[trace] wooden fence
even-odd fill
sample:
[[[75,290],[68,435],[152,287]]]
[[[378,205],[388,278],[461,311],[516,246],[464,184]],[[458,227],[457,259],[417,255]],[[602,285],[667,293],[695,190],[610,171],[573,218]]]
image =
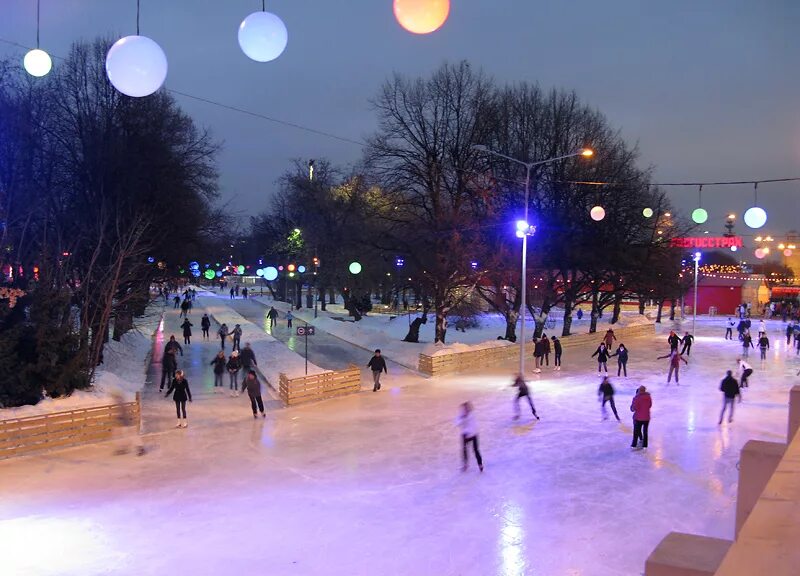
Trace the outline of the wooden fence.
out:
[[[463,372],[482,369],[488,366],[514,361],[519,358],[519,344],[507,344],[502,346],[431,356],[420,353],[418,368],[421,373],[433,376],[441,374]],[[563,348],[594,344],[599,343],[605,333],[603,330],[590,334],[578,334],[560,338]],[[635,337],[644,336],[652,336],[655,332],[655,324],[644,324],[614,330],[618,342]],[[535,345],[530,341],[525,343],[526,355],[532,357]]]
[[[279,373],[279,395],[284,405],[289,406],[307,402],[331,398],[360,391],[361,385],[361,372],[357,366],[353,365],[344,370],[332,371],[290,379],[283,373]]]
[[[23,455],[39,451],[104,441],[112,438],[114,428],[120,427],[124,421],[131,422],[139,433],[141,422],[141,398],[137,391],[135,402],[93,407],[20,418],[0,420],[0,459]]]

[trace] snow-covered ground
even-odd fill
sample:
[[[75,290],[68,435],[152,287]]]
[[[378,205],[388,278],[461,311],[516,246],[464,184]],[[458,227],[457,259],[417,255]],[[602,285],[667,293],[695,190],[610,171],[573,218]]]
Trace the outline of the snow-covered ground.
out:
[[[193,380],[194,401],[189,408],[189,429],[173,430],[174,421],[153,419],[144,438],[148,451],[143,457],[114,455],[111,445],[98,445],[0,462],[0,555],[3,574],[44,576],[59,574],[105,575],[218,574],[288,575],[373,574],[605,576],[638,576],[650,551],[670,529],[732,539],[739,451],[748,439],[785,440],[788,390],[797,380],[798,356],[786,347],[780,322],[769,324],[773,345],[764,364],[751,357],[755,370],[732,424],[716,425],[722,398],[717,388],[725,370],[733,367],[741,346],[723,340],[723,319],[700,319],[689,366],[682,366],[681,386],[665,385],[666,360],[654,360],[666,351],[664,327],[658,335],[625,342],[631,352],[628,379],[613,377],[622,424],[601,420],[591,348],[566,349],[563,371],[530,376],[540,421],[512,420],[511,366],[482,374],[426,379],[407,374],[387,378],[384,389],[288,409],[271,409],[266,420],[252,418],[247,400],[212,394],[208,372]],[[460,442],[452,421],[464,399],[475,404],[486,471],[460,472]],[[630,452],[630,397],[640,383],[651,389],[654,403],[649,452]],[[193,343],[189,367],[196,370],[215,343]],[[154,395],[144,409],[174,413],[171,403]]]

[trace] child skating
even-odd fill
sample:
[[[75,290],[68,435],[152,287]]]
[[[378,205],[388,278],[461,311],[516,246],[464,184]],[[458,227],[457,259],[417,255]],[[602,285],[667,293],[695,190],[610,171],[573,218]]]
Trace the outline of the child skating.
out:
[[[518,420],[520,416],[520,409],[519,407],[520,399],[526,398],[529,405],[532,411],[533,416],[538,420],[540,419],[538,416],[531,398],[527,384],[524,379],[523,375],[519,374],[512,385],[518,389],[518,393],[515,399],[514,406],[515,415],[513,419]]]
[[[688,365],[688,361],[674,349],[669,354],[656,358],[659,359],[669,358],[669,368],[667,384],[671,383],[671,378],[674,371],[676,383],[679,386],[679,373],[680,361],[682,361]]]
[[[482,473],[484,468],[482,457],[479,450],[478,429],[473,407],[470,402],[464,402],[461,406],[460,414],[456,420],[456,424],[460,429],[462,440],[462,472],[468,470],[468,451],[467,453],[468,444],[472,443],[474,454],[480,470]]]

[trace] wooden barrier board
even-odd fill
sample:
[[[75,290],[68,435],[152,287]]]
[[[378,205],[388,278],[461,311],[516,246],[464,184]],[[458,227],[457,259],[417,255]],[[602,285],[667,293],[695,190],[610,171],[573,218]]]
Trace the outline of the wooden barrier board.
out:
[[[285,374],[281,373],[279,377],[279,394],[282,401],[286,406],[307,402],[325,399],[345,394],[357,392],[362,388],[360,382],[361,378],[360,369],[354,365],[345,370],[325,372],[324,373],[289,379]]]

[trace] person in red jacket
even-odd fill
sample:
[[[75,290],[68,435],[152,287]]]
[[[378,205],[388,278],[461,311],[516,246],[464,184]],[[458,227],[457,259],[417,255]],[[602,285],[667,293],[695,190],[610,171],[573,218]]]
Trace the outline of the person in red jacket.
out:
[[[674,372],[676,380],[676,384],[679,385],[679,371],[680,361],[682,361],[688,365],[688,361],[680,354],[678,353],[677,349],[673,349],[669,354],[656,358],[659,359],[669,358],[670,364],[668,375],[668,379],[667,384],[670,383],[673,372]]]
[[[630,409],[633,413],[634,428],[633,431],[633,438],[631,446],[632,449],[638,449],[639,440],[641,440],[641,448],[646,449],[648,445],[648,432],[652,402],[651,396],[647,391],[645,386],[640,386],[637,390],[637,392],[633,399]]]

